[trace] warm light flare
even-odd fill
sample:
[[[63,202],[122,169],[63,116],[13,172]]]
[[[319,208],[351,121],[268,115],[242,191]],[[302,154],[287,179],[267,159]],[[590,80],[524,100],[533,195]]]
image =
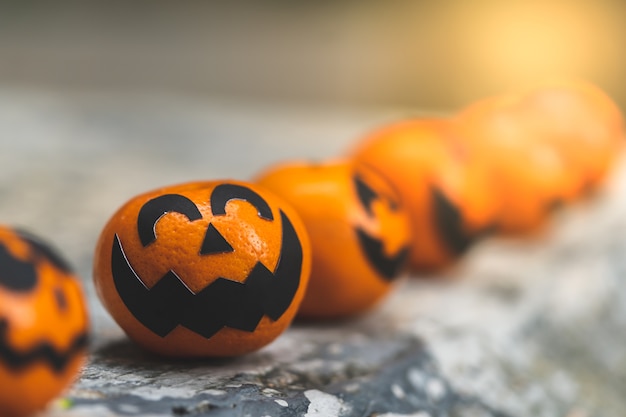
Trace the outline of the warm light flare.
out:
[[[607,53],[607,39],[611,39],[615,26],[609,10],[598,3],[588,2],[538,2],[533,1],[522,3],[503,3],[493,4],[481,11],[477,11],[471,21],[470,39],[471,49],[475,54],[475,58],[488,76],[509,83],[527,82],[539,78],[565,74],[578,75],[602,72],[605,67],[612,65],[610,57]]]

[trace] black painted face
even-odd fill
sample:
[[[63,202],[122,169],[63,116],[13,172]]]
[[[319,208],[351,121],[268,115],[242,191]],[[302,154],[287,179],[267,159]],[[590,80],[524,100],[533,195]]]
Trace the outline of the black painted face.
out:
[[[180,325],[206,338],[210,338],[224,327],[253,332],[264,315],[272,320],[277,321],[289,307],[299,286],[303,257],[301,243],[289,219],[281,209],[282,240],[280,256],[274,272],[258,261],[244,282],[233,281],[227,277],[220,277],[195,294],[173,270],[168,271],[154,286],[148,288],[134,270],[123,249],[120,238],[116,233],[112,248],[112,270],[113,280],[120,297],[130,312],[140,322],[157,335],[164,337]],[[166,213],[175,212],[182,214],[191,222],[201,219],[202,214],[194,202],[180,194],[168,194],[153,199],[144,204],[138,215],[137,226],[141,243],[145,247],[157,240],[155,229],[157,223]],[[214,189],[210,198],[212,216],[225,216],[227,202],[234,199],[245,201],[255,207],[260,218],[270,222],[276,221],[266,201],[252,190],[243,186],[231,184],[221,184]],[[209,224],[202,245],[198,249],[199,257],[236,251],[213,225]]]
[[[391,281],[398,277],[405,267],[408,260],[409,249],[408,245],[404,247],[396,254],[392,256],[387,256],[384,251],[383,241],[369,234],[362,228],[357,226],[355,229],[359,244],[366,258],[383,279],[387,281]],[[375,214],[372,208],[373,202],[378,199],[383,198],[357,175],[353,179],[358,198],[369,217],[374,218]],[[394,202],[389,201],[390,210],[395,211],[397,208]]]
[[[0,286],[16,292],[27,292],[31,291],[36,287],[37,281],[37,272],[34,263],[28,260],[24,261],[20,259],[15,258],[4,245],[0,244]]]
[[[49,262],[63,275],[69,273],[69,266],[60,256],[38,238],[25,231],[13,230],[16,236],[29,245],[28,257],[24,260],[14,256],[4,244],[0,243],[0,289],[8,290],[4,297],[9,297],[12,292],[25,303],[32,303],[32,308],[35,309],[41,292],[47,290],[41,287],[38,266],[45,260]],[[10,343],[9,332],[13,330],[10,318],[0,316],[0,366],[4,366],[14,371],[20,371],[37,363],[46,363],[54,373],[62,373],[66,368],[68,363],[87,347],[88,341],[87,331],[80,332],[73,337],[67,348],[60,350],[44,339],[27,349],[17,349]],[[68,307],[63,287],[59,286],[53,290],[53,295],[57,301],[58,311],[49,311],[51,315],[65,312]],[[37,322],[34,328],[21,328],[17,331],[36,332]],[[48,297],[46,293],[41,297]]]
[[[40,261],[42,257],[48,260],[55,267],[64,273],[68,274],[72,273],[70,266],[58,253],[36,236],[24,230],[13,229],[13,232],[22,240],[29,245],[32,250],[31,259],[23,260],[13,257],[4,245],[0,244],[0,285],[13,291],[31,291],[36,287],[37,279],[36,263]]]
[[[27,350],[20,350],[13,347],[10,343],[7,336],[10,328],[8,320],[4,319],[0,319],[0,362],[15,371],[19,371],[40,362],[46,363],[54,372],[59,373],[63,372],[66,368],[69,362],[86,349],[88,342],[88,334],[85,332],[78,333],[67,348],[63,350],[59,350],[50,343],[46,341],[42,341]]]

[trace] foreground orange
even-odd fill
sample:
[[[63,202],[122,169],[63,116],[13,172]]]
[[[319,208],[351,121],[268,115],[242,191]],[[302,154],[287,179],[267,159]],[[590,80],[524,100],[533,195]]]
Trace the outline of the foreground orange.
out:
[[[467,147],[455,131],[451,123],[443,119],[416,119],[403,121],[385,126],[367,135],[358,142],[350,153],[354,160],[375,170],[389,181],[397,192],[409,215],[411,227],[410,263],[413,269],[419,271],[440,269],[451,264],[470,248],[473,242],[490,230],[499,203],[492,194],[489,176],[483,165],[478,164],[472,149]]]
[[[89,326],[85,302],[79,282],[65,261],[46,244],[30,233],[0,226],[0,415],[4,417],[26,416],[44,408],[52,399],[60,394],[76,377],[85,360]]]
[[[289,202],[297,210],[305,225],[311,240],[313,260],[310,284],[299,312],[299,317],[328,319],[351,316],[368,310],[382,299],[392,287],[394,280],[404,272],[408,253],[409,233],[408,219],[397,194],[384,179],[367,167],[354,165],[346,160],[316,164],[301,162],[286,163],[272,167],[257,177],[256,182],[269,189]]]
[[[309,276],[311,253],[305,228],[292,208],[269,192],[255,185],[237,181],[210,181],[169,186],[133,197],[115,213],[104,228],[97,244],[94,263],[94,279],[98,294],[106,308],[131,339],[146,349],[163,355],[185,357],[237,356],[254,351],[270,343],[289,326],[303,297]]]

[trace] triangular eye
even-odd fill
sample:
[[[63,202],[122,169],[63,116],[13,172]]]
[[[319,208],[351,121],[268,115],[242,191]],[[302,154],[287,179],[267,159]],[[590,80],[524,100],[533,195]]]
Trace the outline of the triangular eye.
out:
[[[210,223],[207,229],[204,240],[202,246],[200,250],[200,255],[204,255],[213,254],[233,252],[234,250],[233,248],[213,225]]]
[[[31,291],[36,285],[38,280],[37,276],[37,272],[34,265],[27,261],[22,261],[16,258],[6,249],[4,245],[0,244],[0,286],[7,288],[14,291]]]
[[[355,176],[353,180],[355,184],[358,198],[366,210],[369,216],[373,216],[372,203],[377,197],[378,199],[378,194],[358,176]]]

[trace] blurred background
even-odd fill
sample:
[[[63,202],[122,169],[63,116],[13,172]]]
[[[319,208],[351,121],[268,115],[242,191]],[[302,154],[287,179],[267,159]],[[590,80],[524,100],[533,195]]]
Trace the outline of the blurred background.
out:
[[[102,2],[2,2],[0,14],[0,85],[73,89],[176,92],[204,96],[360,106],[405,106],[443,112],[457,109],[471,101],[544,76],[565,74],[585,77],[606,90],[623,108],[626,103],[626,85],[621,80],[626,71],[626,2],[616,0],[408,1],[263,1],[112,1]]]

